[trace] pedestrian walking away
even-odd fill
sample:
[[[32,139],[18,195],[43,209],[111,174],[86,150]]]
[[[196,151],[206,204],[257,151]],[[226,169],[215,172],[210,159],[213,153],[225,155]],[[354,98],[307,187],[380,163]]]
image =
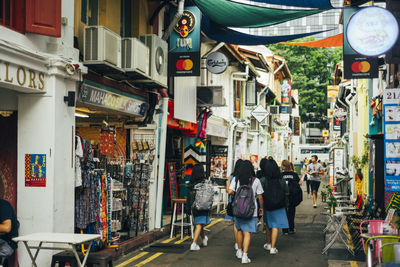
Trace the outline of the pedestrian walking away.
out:
[[[237,230],[237,239],[238,249],[235,256],[240,259],[242,263],[250,263],[251,261],[248,254],[251,238],[251,233],[257,233],[257,215],[263,213],[263,197],[262,199],[263,190],[259,179],[255,177],[254,168],[250,161],[246,160],[241,164],[237,175],[230,185],[228,192],[231,195],[235,193],[235,197],[233,201],[233,213],[235,217],[235,222]],[[258,198],[260,205],[259,213],[256,208],[256,198]]]
[[[282,160],[282,171],[283,169],[282,177],[285,181],[288,186],[289,190],[289,202],[286,209],[289,228],[283,229],[283,234],[295,234],[295,220],[296,206],[300,204],[302,200],[302,190],[300,186],[302,184],[298,175],[294,170],[292,164],[287,160]]]
[[[191,245],[190,250],[195,251],[201,250],[198,244],[198,240],[200,236],[202,239],[202,244],[205,248],[208,244],[208,238],[204,232],[204,226],[210,224],[210,219],[209,215],[211,208],[211,206],[209,210],[199,210],[195,208],[195,202],[197,198],[198,200],[197,194],[203,193],[195,189],[202,183],[206,180],[204,169],[202,165],[198,164],[193,167],[193,168],[188,187],[189,192],[188,195],[188,212],[192,214],[194,218],[194,222],[195,228],[193,242]]]
[[[234,179],[236,177],[239,170],[241,163],[242,165],[243,160],[239,159],[238,159],[235,164],[234,171],[231,175],[230,178],[231,179],[227,181],[226,190],[227,194],[229,191],[229,189],[230,185]],[[228,200],[227,212],[225,216],[225,219],[235,222],[235,218],[233,217],[232,210],[232,202],[234,195],[229,195]],[[234,247],[236,251],[237,249],[238,251],[238,244],[236,243],[237,235],[237,231],[235,223],[233,223],[233,227],[235,243]]]
[[[316,208],[317,206],[317,197],[318,191],[321,181],[321,175],[324,173],[322,165],[317,162],[318,158],[317,155],[313,155],[311,160],[313,161],[307,167],[307,173],[309,176],[313,200],[313,207]]]
[[[263,182],[264,195],[263,195],[265,211],[264,212],[264,221],[266,233],[266,244],[264,245],[264,249],[270,251],[270,254],[277,254],[278,250],[276,246],[279,230],[277,229],[285,229],[289,228],[286,212],[286,208],[288,203],[288,187],[283,179],[276,161],[271,158],[264,162],[260,162],[260,166],[265,175]]]

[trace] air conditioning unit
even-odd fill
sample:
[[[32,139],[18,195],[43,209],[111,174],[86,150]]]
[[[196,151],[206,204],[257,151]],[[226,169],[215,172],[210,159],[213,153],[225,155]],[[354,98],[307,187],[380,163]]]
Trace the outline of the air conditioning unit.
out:
[[[84,59],[84,64],[89,65],[96,65],[99,69],[103,65],[107,66],[103,69],[106,71],[108,67],[116,68],[120,70],[121,66],[121,37],[117,34],[103,26],[89,26],[84,28],[84,49],[83,53]]]
[[[269,106],[269,110],[270,114],[275,115],[279,114],[279,106]]]
[[[197,87],[197,105],[200,106],[208,106],[208,107],[212,106],[216,107],[221,106],[225,106],[226,102],[224,96],[224,91],[222,86],[200,86],[202,87]]]
[[[129,77],[129,73],[140,73],[145,75],[149,75],[149,70],[150,62],[149,64],[150,56],[150,51],[148,47],[143,43],[136,38],[122,38],[122,67]]]
[[[168,87],[167,65],[168,63],[168,46],[167,42],[162,39],[154,34],[149,34],[147,35],[140,35],[139,37],[140,41],[144,43],[150,50],[150,55],[149,59],[150,63],[149,75],[154,82],[163,87]]]

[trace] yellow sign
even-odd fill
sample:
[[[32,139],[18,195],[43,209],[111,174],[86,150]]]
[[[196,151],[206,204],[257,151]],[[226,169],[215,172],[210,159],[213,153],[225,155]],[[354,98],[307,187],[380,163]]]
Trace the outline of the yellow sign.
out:
[[[336,98],[338,95],[339,90],[339,86],[328,86],[327,89],[327,97],[328,103],[334,102]]]
[[[334,116],[334,109],[328,109],[327,113],[327,117],[329,118],[333,118]]]
[[[323,135],[324,137],[328,137],[329,135],[329,131],[327,130],[323,130]]]

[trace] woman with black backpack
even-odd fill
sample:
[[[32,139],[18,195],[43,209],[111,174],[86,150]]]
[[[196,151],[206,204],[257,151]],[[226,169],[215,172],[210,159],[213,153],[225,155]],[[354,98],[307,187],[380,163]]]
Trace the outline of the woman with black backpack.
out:
[[[262,196],[263,190],[259,179],[255,177],[254,168],[250,161],[246,160],[241,164],[237,175],[230,185],[228,192],[231,195],[235,194],[232,204],[233,215],[235,216],[235,224],[238,231],[237,234],[237,239],[238,249],[235,256],[240,259],[242,263],[250,263],[251,261],[248,256],[248,250],[250,245],[251,233],[257,233],[257,216],[258,214],[256,201],[256,197],[258,197],[260,204],[260,213],[262,216],[263,208],[263,201]]]
[[[196,251],[200,250],[200,247],[197,242],[201,235],[203,246],[207,246],[208,241],[208,237],[204,234],[204,226],[210,224],[209,210],[196,210],[195,208],[191,208],[195,199],[196,193],[195,186],[205,181],[206,178],[203,166],[198,164],[193,167],[188,188],[188,207],[191,211],[194,218],[194,222],[195,228],[193,242],[189,250]]]
[[[277,237],[278,239],[279,228],[285,229],[289,227],[285,209],[288,202],[288,187],[282,178],[279,167],[275,161],[271,157],[268,160],[260,162],[260,168],[262,169],[265,176],[263,188],[264,192],[263,198],[264,200],[264,223],[266,227],[266,243],[263,248],[270,251],[270,254],[277,254],[278,250],[276,247]]]
[[[301,184],[300,178],[293,168],[292,163],[287,160],[282,160],[282,177],[286,182],[288,186],[289,190],[289,202],[286,209],[288,222],[290,227],[282,230],[285,235],[295,233],[294,223],[295,217],[296,207],[302,200],[302,190],[300,186]]]

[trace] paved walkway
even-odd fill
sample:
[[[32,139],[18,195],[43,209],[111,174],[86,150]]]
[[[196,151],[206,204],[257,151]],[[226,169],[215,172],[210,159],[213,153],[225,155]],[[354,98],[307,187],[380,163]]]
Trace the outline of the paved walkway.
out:
[[[324,236],[322,231],[326,224],[326,218],[319,213],[323,210],[323,206],[320,202],[315,210],[310,199],[309,200],[304,192],[304,200],[297,209],[296,220],[296,234],[285,236],[280,233],[277,246],[280,252],[276,255],[271,255],[262,248],[265,241],[265,234],[263,234],[261,228],[259,232],[253,235],[249,252],[249,256],[252,261],[251,266],[269,266],[273,267],[292,266],[328,266],[332,267],[347,266],[358,266],[356,262],[337,260],[329,260],[329,256],[322,255],[321,251],[325,244]],[[129,266],[230,266],[241,266],[240,261],[235,258],[234,241],[231,221],[222,220],[216,216],[213,225],[209,227],[210,231],[207,234],[209,238],[209,246],[203,248],[199,251],[193,252],[187,249],[191,242],[188,236],[183,242],[179,239],[167,240],[162,241],[167,244],[176,244],[182,247],[171,253],[159,250],[146,251],[146,249],[134,252],[116,261],[114,266],[120,267]]]

